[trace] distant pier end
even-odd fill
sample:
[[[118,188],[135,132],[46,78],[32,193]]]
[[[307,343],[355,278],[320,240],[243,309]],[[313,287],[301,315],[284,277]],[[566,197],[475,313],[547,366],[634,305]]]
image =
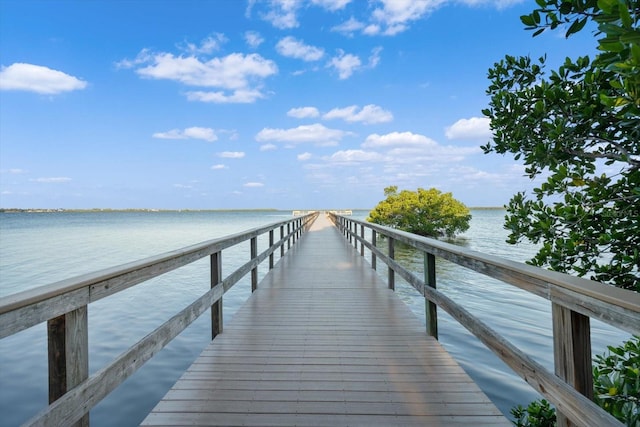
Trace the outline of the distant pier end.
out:
[[[323,212],[328,213],[332,213],[337,215],[350,216],[353,214],[353,211],[350,209],[346,210],[322,210]],[[293,210],[292,213],[293,216],[302,216],[315,212],[317,212],[317,210]]]

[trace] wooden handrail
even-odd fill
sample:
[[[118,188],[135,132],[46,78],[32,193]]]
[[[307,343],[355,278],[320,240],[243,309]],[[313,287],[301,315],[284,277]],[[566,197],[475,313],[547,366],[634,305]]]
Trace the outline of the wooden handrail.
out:
[[[371,250],[372,267],[377,268],[377,260],[384,262],[388,268],[389,287],[393,289],[396,272],[431,303],[443,309],[477,337],[519,375],[558,408],[558,425],[618,426],[622,424],[590,400],[593,388],[592,375],[589,318],[595,318],[632,334],[640,335],[640,294],[589,280],[512,261],[387,227],[329,213],[333,222],[356,248],[358,244]],[[425,278],[420,278],[395,261],[393,254],[395,241],[401,242],[422,252],[427,256],[439,257],[497,279],[547,299],[552,302],[555,373],[550,372],[461,306],[435,289],[435,270],[432,264],[425,267]],[[427,332],[437,337],[437,318],[434,309],[427,308]],[[375,244],[380,235],[388,239],[387,253],[382,252]],[[369,228],[372,242],[368,242],[363,235],[362,227]],[[361,228],[360,235],[356,232],[358,224]]]
[[[269,268],[273,268],[273,255],[279,247],[283,256],[285,247],[290,248],[317,218],[318,212],[256,228],[221,238],[211,240],[138,261],[80,276],[0,298],[0,339],[43,322],[48,322],[50,405],[30,420],[25,425],[49,426],[68,425],[85,426],[89,424],[88,412],[92,408],[203,313],[211,308],[212,318],[212,337],[222,331],[222,295],[246,275],[251,273],[253,291],[257,285],[257,268],[265,259],[270,259]],[[88,304],[208,256],[211,256],[211,289],[148,335],[133,345],[108,365],[90,377],[88,375],[88,326],[86,313]],[[251,259],[222,280],[220,257],[223,250],[246,241],[250,242]],[[257,243],[258,237],[269,232],[269,247],[258,254]],[[278,242],[273,242],[273,231],[279,228],[281,232]],[[286,224],[287,234],[282,233]]]

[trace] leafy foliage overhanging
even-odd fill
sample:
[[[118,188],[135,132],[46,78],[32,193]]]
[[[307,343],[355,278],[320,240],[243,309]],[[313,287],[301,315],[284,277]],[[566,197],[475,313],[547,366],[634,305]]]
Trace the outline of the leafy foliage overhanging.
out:
[[[514,243],[526,239],[542,246],[530,263],[585,277],[640,292],[640,0],[536,0],[538,8],[520,19],[535,36],[548,29],[567,28],[566,36],[593,27],[599,53],[592,59],[586,56],[565,60],[564,64],[549,74],[545,72],[545,56],[535,61],[528,57],[507,56],[489,71],[490,86],[487,91],[491,98],[490,107],[482,112],[491,119],[492,141],[482,148],[486,152],[513,153],[516,159],[523,159],[528,176],[547,178],[529,195],[521,191],[512,197],[507,207],[506,226],[510,231],[509,242]]]

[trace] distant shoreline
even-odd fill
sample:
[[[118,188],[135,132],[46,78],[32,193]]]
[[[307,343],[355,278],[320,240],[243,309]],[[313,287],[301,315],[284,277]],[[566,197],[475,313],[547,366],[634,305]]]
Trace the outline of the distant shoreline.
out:
[[[260,208],[252,209],[246,208],[204,209],[163,209],[141,208],[118,209],[104,208],[80,209],[46,208],[0,208],[0,213],[100,213],[111,212],[115,213],[122,212],[149,212],[153,213],[164,212],[287,212],[292,210],[290,209]],[[468,207],[472,210],[504,210],[504,207],[500,206],[490,207]],[[373,208],[357,208],[349,210],[358,211],[369,211]],[[332,210],[330,209],[317,209],[320,210]],[[315,209],[303,209],[306,211]]]
[[[104,208],[82,209],[69,209],[57,208],[53,209],[43,208],[0,208],[0,213],[75,213],[98,213],[111,212],[115,213],[120,212],[149,212],[153,213],[164,212],[236,212],[240,211],[245,212],[277,212],[282,210],[269,208],[259,209],[163,209],[141,208],[119,209]]]

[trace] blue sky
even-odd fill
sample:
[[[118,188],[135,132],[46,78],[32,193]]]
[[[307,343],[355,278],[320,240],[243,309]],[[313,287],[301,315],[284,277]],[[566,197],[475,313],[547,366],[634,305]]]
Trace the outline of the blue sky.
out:
[[[522,165],[509,156],[482,153],[479,147],[490,138],[489,124],[480,111],[488,106],[486,71],[506,54],[539,56],[546,53],[550,65],[561,63],[565,57],[594,52],[595,39],[588,31],[566,40],[559,31],[532,38],[518,18],[535,7],[534,1],[432,0],[277,0],[264,1],[142,0],[66,1],[0,0],[0,208],[141,208],[180,209],[275,208],[282,209],[370,208],[384,198],[383,189],[391,184],[407,190],[435,187],[471,206],[502,206],[515,192],[532,188]]]

